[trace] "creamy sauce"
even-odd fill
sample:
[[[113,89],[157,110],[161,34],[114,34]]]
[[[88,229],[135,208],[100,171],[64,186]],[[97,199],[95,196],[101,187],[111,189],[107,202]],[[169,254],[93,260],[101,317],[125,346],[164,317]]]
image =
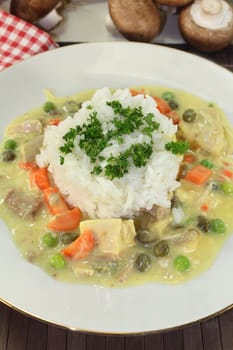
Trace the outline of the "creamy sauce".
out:
[[[54,269],[49,263],[49,258],[56,252],[60,252],[64,245],[60,240],[55,248],[46,247],[42,240],[43,235],[48,231],[47,224],[51,216],[45,204],[41,206],[33,222],[23,219],[16,215],[4,203],[4,198],[11,187],[26,191],[38,193],[38,189],[31,185],[28,172],[19,167],[20,159],[20,153],[17,147],[15,160],[11,162],[1,162],[0,179],[0,216],[8,225],[12,233],[13,238],[23,257],[32,263],[38,265],[50,275],[55,278],[64,281],[95,284],[106,286],[124,286],[140,284],[147,282],[158,282],[178,283],[194,277],[208,269],[211,265],[225,242],[233,230],[232,214],[233,210],[233,194],[227,195],[217,190],[210,193],[208,200],[211,204],[208,209],[208,218],[220,218],[226,224],[226,232],[221,234],[200,232],[197,241],[171,245],[169,255],[160,258],[153,256],[154,243],[143,244],[136,240],[136,245],[128,249],[125,255],[118,260],[107,261],[96,258],[95,253],[91,253],[85,261],[66,260],[66,266],[61,269]],[[145,87],[152,95],[161,96],[167,90],[173,92],[178,103],[177,113],[181,117],[184,111],[191,108],[195,110],[208,107],[211,102],[202,100],[185,92],[161,87]],[[9,128],[24,120],[36,119],[45,120],[53,118],[44,113],[42,107],[24,115],[12,122],[7,129],[3,143],[0,149],[3,153],[5,140],[9,139]],[[139,272],[133,267],[135,258],[140,252],[149,254],[151,259],[151,268],[145,272]],[[89,98],[94,92],[90,91],[73,96],[68,99],[57,98],[47,92],[48,99],[56,104],[59,110],[66,100],[73,100],[79,103]],[[190,262],[190,267],[187,271],[181,272],[174,267],[174,260],[177,255],[186,255]],[[191,201],[191,206],[185,205],[184,212],[189,221],[200,214],[200,203]],[[206,188],[189,184],[181,178],[182,187],[188,192],[193,189],[197,192],[197,200],[201,197]],[[229,170],[233,165],[231,155],[224,155],[224,161]],[[31,136],[15,137],[18,144],[23,143],[28,140]],[[211,157],[212,161],[219,167],[223,160],[218,157]],[[233,142],[230,131],[228,133],[229,150],[232,146]],[[75,273],[77,267],[80,272],[83,267],[86,273]],[[223,115],[222,123],[229,127]],[[93,274],[93,268],[87,269],[89,265],[95,269]],[[232,183],[232,178],[226,178]],[[215,110],[219,107],[212,106]],[[153,222],[151,228],[153,229]]]

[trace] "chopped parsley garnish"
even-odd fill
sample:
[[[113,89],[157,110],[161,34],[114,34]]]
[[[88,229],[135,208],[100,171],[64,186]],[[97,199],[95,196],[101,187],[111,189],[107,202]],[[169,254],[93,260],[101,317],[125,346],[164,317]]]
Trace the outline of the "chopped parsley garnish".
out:
[[[166,144],[165,145],[165,149],[171,152],[176,155],[180,154],[181,155],[185,153],[189,148],[189,146],[188,142],[184,141],[173,141]]]
[[[79,146],[89,158],[93,166],[91,174],[96,175],[102,174],[112,180],[115,178],[120,178],[127,174],[131,166],[140,167],[145,167],[153,152],[153,144],[152,137],[154,132],[159,129],[160,125],[155,119],[155,115],[152,113],[143,114],[142,106],[136,107],[128,107],[124,108],[118,100],[106,102],[107,106],[111,107],[114,113],[114,118],[108,122],[108,132],[105,131],[96,111],[92,111],[92,105],[86,107],[91,110],[87,121],[81,126],[77,125],[76,128],[71,128],[63,137],[64,143],[59,149],[61,153],[60,158],[60,164],[64,163],[66,154],[73,152],[75,146]],[[136,143],[133,144],[125,150],[115,155],[111,154],[107,157],[102,155],[102,151],[113,144],[114,139],[119,145],[123,145],[125,141],[125,135],[129,135],[136,131],[148,136],[148,142]],[[175,154],[183,154],[188,148],[187,142],[176,141],[165,144],[165,149]]]

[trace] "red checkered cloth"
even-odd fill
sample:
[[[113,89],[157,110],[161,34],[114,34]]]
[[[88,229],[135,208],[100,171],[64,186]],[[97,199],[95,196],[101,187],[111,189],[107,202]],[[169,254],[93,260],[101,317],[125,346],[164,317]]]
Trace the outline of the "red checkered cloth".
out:
[[[22,20],[17,17],[10,14],[4,11],[0,10],[0,71],[10,66],[15,63],[28,57],[44,51],[58,47],[57,43],[53,41],[49,34],[40,29],[33,25]]]

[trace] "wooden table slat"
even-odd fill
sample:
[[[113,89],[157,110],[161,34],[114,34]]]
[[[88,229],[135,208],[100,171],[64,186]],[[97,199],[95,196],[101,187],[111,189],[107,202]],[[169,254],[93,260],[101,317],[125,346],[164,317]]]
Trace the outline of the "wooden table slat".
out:
[[[143,350],[164,350],[164,338],[163,334],[152,334],[145,337],[145,349]]]
[[[0,350],[6,350],[7,347],[8,335],[9,330],[10,320],[11,309],[5,305],[1,303],[0,304]]]
[[[64,329],[59,328],[55,326],[48,326],[47,339],[47,346],[46,350],[66,350],[67,338],[67,331]]]
[[[184,345],[184,349],[193,350],[197,350],[195,349],[201,350],[203,349],[202,334],[201,326],[199,323],[191,326],[186,327],[183,329]]]
[[[72,350],[86,350],[86,335],[78,332],[68,331],[67,332],[67,349]]]
[[[164,336],[164,350],[184,350],[183,335],[183,331],[181,330],[176,330],[178,331],[173,331],[165,333]]]
[[[47,329],[48,327],[44,323],[36,321],[35,319],[31,319],[29,323],[28,332],[27,350],[44,350],[47,346]]]
[[[125,350],[125,337],[121,336],[122,337],[116,336],[109,336],[105,338],[107,339],[106,340],[105,349],[108,350]]]
[[[201,327],[202,331],[202,336],[204,348],[206,350],[222,350],[221,336],[219,326],[219,321],[217,317],[213,319],[212,319],[207,322],[202,323]]]
[[[221,335],[222,346],[224,350],[232,350],[233,348],[233,310],[229,310],[219,316],[219,320]]]
[[[8,341],[6,350],[25,350],[27,347],[28,330],[29,320],[28,318],[21,314],[16,311],[13,310],[11,311],[10,324],[8,336]]]

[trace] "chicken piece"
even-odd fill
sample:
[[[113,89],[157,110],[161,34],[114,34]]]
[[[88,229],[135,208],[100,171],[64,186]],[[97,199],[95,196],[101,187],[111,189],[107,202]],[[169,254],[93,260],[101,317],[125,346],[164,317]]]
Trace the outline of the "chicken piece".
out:
[[[136,234],[134,225],[133,220],[124,220],[116,218],[112,219],[105,219],[87,220],[80,222],[80,231],[81,235],[84,231],[88,230],[92,231],[95,237],[97,244],[97,249],[96,253],[101,256],[111,258],[113,259],[118,258],[130,247],[135,246],[135,238]]]
[[[11,136],[15,136],[34,135],[38,135],[42,133],[43,129],[42,123],[38,120],[36,119],[32,119],[34,120],[27,120],[17,123],[11,124],[7,131],[7,134]]]
[[[4,200],[4,202],[8,208],[9,208],[14,211],[17,215],[23,218],[23,219],[32,220],[34,219],[41,205],[42,201],[41,197],[39,195],[17,190],[11,189],[7,194]]]
[[[197,112],[195,120],[191,122],[189,122],[182,120],[179,125],[180,131],[183,137],[190,143],[190,148],[194,147],[195,148],[200,147],[200,148],[213,156],[219,156],[223,151],[226,145],[224,128],[222,120],[221,112],[217,109],[210,107],[206,107],[195,112]]]
[[[153,216],[156,221],[161,220],[169,216],[170,214],[170,208],[165,208],[160,206],[154,205],[151,210],[147,211],[146,212],[152,216]]]
[[[24,144],[20,146],[20,150],[23,163],[24,162],[29,162],[34,161],[37,154],[37,152],[38,154],[41,146],[42,146],[43,140],[43,135],[38,135],[30,140]]]

